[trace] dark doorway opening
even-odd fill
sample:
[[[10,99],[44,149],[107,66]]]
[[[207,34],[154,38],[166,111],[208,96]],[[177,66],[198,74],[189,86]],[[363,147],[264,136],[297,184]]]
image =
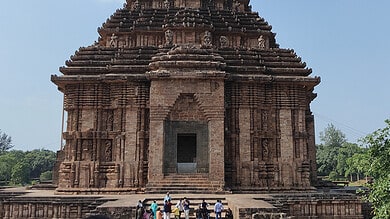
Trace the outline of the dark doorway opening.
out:
[[[197,142],[196,138],[197,138],[196,134],[191,134],[185,133],[187,134],[178,134],[177,137],[177,163],[196,163],[197,146]]]

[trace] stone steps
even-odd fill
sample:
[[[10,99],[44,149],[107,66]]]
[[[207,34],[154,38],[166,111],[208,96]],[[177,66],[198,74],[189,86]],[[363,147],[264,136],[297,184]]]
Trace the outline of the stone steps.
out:
[[[146,193],[164,193],[168,192],[173,193],[193,193],[197,194],[202,193],[221,193],[220,185],[219,182],[211,181],[208,178],[206,174],[172,174],[166,176],[161,180],[157,182],[151,182],[147,184],[146,189]]]

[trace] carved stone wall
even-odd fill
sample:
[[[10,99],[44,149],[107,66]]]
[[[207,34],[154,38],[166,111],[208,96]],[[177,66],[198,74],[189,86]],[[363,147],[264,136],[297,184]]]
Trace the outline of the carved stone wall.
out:
[[[58,187],[58,191],[66,192],[67,188],[77,188],[81,191],[89,189],[112,189],[125,187],[136,188],[145,185],[147,168],[148,131],[149,124],[147,103],[149,94],[148,83],[112,83],[79,84],[66,87],[65,96],[65,109],[68,114],[68,120],[67,129],[63,136],[66,141],[64,149],[65,155],[60,168]]]
[[[17,219],[38,218],[42,219],[61,218],[65,218],[80,219],[85,218],[87,214],[94,210],[99,205],[107,201],[108,200],[99,200],[99,197],[81,197],[77,198],[55,197],[22,197],[24,196],[16,197],[6,196],[2,194],[4,200],[1,202],[0,207],[2,207],[0,211],[0,218],[7,219]]]
[[[226,150],[227,162],[226,166],[230,168],[226,174],[232,183],[231,187],[241,187],[251,189],[259,188],[264,190],[310,188],[310,164],[315,161],[309,155],[315,148],[308,148],[308,140],[306,115],[307,109],[305,95],[306,91],[298,86],[294,86],[275,83],[231,83],[226,90],[226,95],[229,102],[227,114]]]

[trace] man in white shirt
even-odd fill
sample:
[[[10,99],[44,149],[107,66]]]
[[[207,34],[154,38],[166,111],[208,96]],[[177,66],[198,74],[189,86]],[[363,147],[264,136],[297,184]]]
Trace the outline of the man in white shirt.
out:
[[[217,200],[216,205],[215,203],[214,210],[216,215],[215,219],[222,219],[221,214],[222,210],[224,209],[222,204],[220,200]]]

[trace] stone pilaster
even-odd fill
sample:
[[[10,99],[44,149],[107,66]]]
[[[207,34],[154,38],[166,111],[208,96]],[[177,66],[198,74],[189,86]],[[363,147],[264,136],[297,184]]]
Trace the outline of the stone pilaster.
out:
[[[163,120],[157,120],[157,118],[153,117],[154,118],[151,117],[150,125],[150,129],[149,156],[149,164],[148,181],[151,182],[157,182],[162,179],[164,175],[163,172],[163,163],[164,137],[163,133],[164,127]]]
[[[133,110],[126,110],[125,115],[126,126],[125,127],[125,139],[124,156],[125,164],[124,185],[130,187],[137,186],[139,177],[138,168],[138,163],[143,161],[139,161],[139,154],[137,151],[137,115],[137,111]]]
[[[239,153],[240,165],[236,166],[239,168],[237,172],[240,176],[242,186],[250,186],[250,176],[249,178],[250,173],[251,151],[250,146],[251,148],[250,135],[250,109],[248,108],[240,108],[239,111],[239,128],[240,132],[239,139],[240,144]]]
[[[210,130],[209,138],[210,136],[209,149],[210,153],[209,157],[210,161],[209,176],[210,180],[215,181],[219,181],[224,184],[224,134],[223,136],[224,130],[224,125],[223,120],[213,120],[209,122],[209,132]]]
[[[280,166],[281,164],[280,172],[281,170],[281,177],[282,183],[284,187],[289,187],[293,185],[294,179],[293,175],[294,171],[293,161],[294,159],[294,143],[292,125],[292,113],[290,109],[282,109],[279,111],[280,129],[280,135],[281,161]]]

